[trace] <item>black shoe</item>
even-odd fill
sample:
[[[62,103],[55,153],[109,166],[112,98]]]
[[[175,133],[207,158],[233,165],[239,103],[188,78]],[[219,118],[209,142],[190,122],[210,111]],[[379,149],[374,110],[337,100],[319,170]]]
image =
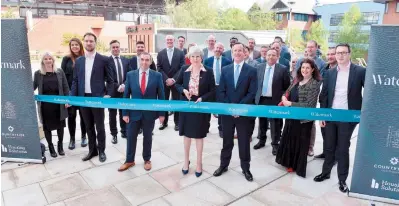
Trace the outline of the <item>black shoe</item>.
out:
[[[276,156],[278,148],[277,146],[273,146],[272,153],[275,157]]]
[[[327,179],[330,179],[330,174],[322,174],[324,173],[321,174],[316,176],[314,179],[315,182],[321,182]]]
[[[253,148],[256,150],[259,149],[263,147],[265,147],[265,143],[264,143],[260,141],[255,145],[254,146]]]
[[[118,143],[117,136],[118,135],[113,135],[113,137],[111,143],[113,144],[117,144]]]
[[[123,138],[127,138],[127,137],[126,133],[122,133],[121,136]]]
[[[325,154],[323,153],[320,154],[315,156],[314,158],[319,159],[324,159],[325,158]]]
[[[177,125],[175,125],[174,129],[175,131],[179,131],[179,126]]]
[[[49,144],[49,146],[48,144],[49,150],[51,157],[55,158],[56,156],[57,158],[57,153],[55,152],[54,145],[53,144]]]
[[[339,181],[339,190],[344,193],[346,193],[350,190],[349,189],[345,181]]]
[[[228,171],[228,168],[226,167],[220,167],[214,172],[213,176],[215,176],[215,177],[219,176]]]
[[[86,147],[88,143],[87,142],[87,138],[84,136],[82,136],[81,143],[81,147]]]
[[[106,160],[106,156],[104,152],[100,152],[99,155],[99,161],[101,162],[105,162]]]
[[[71,138],[68,148],[70,150],[76,149],[75,148],[75,140]]]
[[[95,152],[89,153],[88,155],[83,158],[82,157],[82,161],[87,161],[96,156],[98,156],[98,152],[97,151]]]
[[[250,171],[249,170],[247,171],[242,171],[242,172],[244,175],[247,181],[251,181],[249,182],[253,181],[253,177]]]
[[[159,130],[163,130],[167,127],[169,126],[166,124],[164,124],[160,126],[159,129]]]
[[[139,130],[139,134],[142,134],[143,133],[143,129],[142,128]]]
[[[63,149],[63,144],[60,142],[58,142],[57,147],[58,153],[59,155],[64,156],[65,154],[64,150]]]

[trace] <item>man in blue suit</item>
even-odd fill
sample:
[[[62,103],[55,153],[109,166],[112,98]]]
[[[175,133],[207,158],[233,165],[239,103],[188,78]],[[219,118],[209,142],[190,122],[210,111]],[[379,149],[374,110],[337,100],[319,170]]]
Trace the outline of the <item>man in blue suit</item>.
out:
[[[280,36],[276,36],[274,40],[274,42],[277,42],[281,44],[282,45],[281,48],[281,56],[289,61],[291,61],[291,55],[289,50],[282,38]]]
[[[130,70],[137,70],[140,65],[140,59],[139,57],[141,53],[146,52],[145,42],[143,41],[137,41],[136,44],[136,50],[137,56],[133,56],[130,60],[129,67],[130,65]],[[150,66],[150,69],[156,71],[156,66],[153,60]]]
[[[262,46],[260,50],[261,57],[260,57],[257,59],[255,60],[259,63],[265,63],[267,62],[266,55],[267,57],[267,52],[269,49],[269,47],[267,46]]]
[[[114,81],[114,84],[109,86],[113,89],[113,98],[123,98],[124,86],[125,88],[124,81],[125,81],[127,72],[130,71],[129,60],[124,57],[120,56],[120,43],[116,40],[112,40],[110,43],[111,53],[113,54],[109,57],[108,64],[111,70]],[[118,141],[117,138],[118,131],[117,128],[117,122],[116,118],[118,109],[109,109],[109,122],[111,135],[113,136],[112,143],[116,145]],[[122,118],[122,112],[123,111],[119,110],[119,121],[121,130],[121,134],[122,138],[126,138],[126,125]]]
[[[232,62],[226,58],[222,56],[222,54],[224,50],[224,45],[219,42],[215,44],[214,54],[215,55],[211,57],[206,59],[205,58],[204,65],[210,68],[213,68],[215,79],[216,89],[219,85],[222,68],[226,66],[231,64]],[[221,117],[219,117],[218,120],[218,124],[219,136],[222,137],[222,128]]]
[[[238,104],[254,104],[255,97],[257,90],[257,70],[244,62],[244,46],[242,43],[238,43],[233,46],[234,63],[224,67],[221,74],[217,96],[219,102],[227,104],[227,107],[229,103]],[[219,176],[228,170],[228,168],[231,158],[234,145],[234,135],[235,129],[237,130],[239,149],[239,155],[241,162],[242,173],[248,181],[253,181],[253,177],[249,169],[250,167],[250,139],[252,131],[252,123],[254,119],[253,117],[248,117],[236,115],[232,116],[228,115],[219,115],[222,117],[223,137],[223,148],[221,152],[221,160],[220,167],[214,172],[213,176]]]
[[[273,49],[277,51],[278,58],[277,63],[286,67],[287,67],[289,73],[290,69],[290,64],[289,60],[285,59],[282,55],[282,46],[279,42],[275,42],[271,44],[271,49]]]
[[[156,119],[159,118],[161,124],[163,124],[165,112],[146,111],[136,110],[123,110],[123,119],[128,125],[127,151],[125,163],[117,171],[124,171],[135,165],[135,158],[137,138],[141,127],[143,130],[143,149],[144,169],[148,171],[152,168],[151,162],[152,134]],[[144,52],[140,56],[140,69],[128,72],[125,84],[124,98],[139,99],[146,99],[163,100],[165,99],[163,78],[161,74],[155,71],[149,69],[152,59],[149,53]]]
[[[232,50],[228,50],[226,51],[222,54],[223,56],[231,61],[233,60],[232,55]],[[238,42],[238,38],[234,37],[231,37],[230,40],[230,48],[234,48],[232,47]]]
[[[72,87],[70,92],[70,96],[97,97],[106,97],[108,98],[113,95],[113,90],[111,87],[114,83],[112,72],[108,65],[109,57],[98,54],[95,50],[96,46],[97,38],[93,33],[85,33],[84,38],[85,56],[80,57],[76,60],[75,65],[76,72],[72,83]],[[89,141],[89,154],[81,160],[85,161],[89,160],[95,156],[99,155],[100,162],[104,162],[106,160],[105,149],[105,141],[104,110],[103,108],[99,108],[81,107],[83,119],[85,123]],[[107,88],[106,90],[105,82],[107,82]],[[98,143],[98,147],[96,143],[96,139]]]

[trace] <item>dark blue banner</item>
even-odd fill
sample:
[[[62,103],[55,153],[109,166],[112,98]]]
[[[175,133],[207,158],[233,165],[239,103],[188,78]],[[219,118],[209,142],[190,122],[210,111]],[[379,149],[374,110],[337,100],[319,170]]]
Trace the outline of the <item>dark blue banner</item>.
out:
[[[195,112],[204,113],[245,116],[258,117],[281,118],[290,119],[319,120],[347,122],[360,122],[360,112],[352,110],[341,110],[329,109],[294,107],[270,106],[238,104],[230,104],[203,102],[198,103],[186,101],[149,100],[136,99],[81,97],[59,96],[38,95],[34,98],[38,101],[62,104],[67,104],[86,107],[108,108],[121,109],[138,110],[161,111]]]

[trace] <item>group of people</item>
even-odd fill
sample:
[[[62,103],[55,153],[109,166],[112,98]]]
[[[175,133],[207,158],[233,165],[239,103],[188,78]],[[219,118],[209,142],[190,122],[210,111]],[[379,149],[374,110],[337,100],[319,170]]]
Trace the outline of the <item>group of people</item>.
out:
[[[352,63],[350,45],[340,44],[333,48],[329,48],[327,55],[328,63],[316,56],[317,42],[311,40],[307,44],[307,57],[299,59],[290,53],[281,37],[276,37],[272,44],[261,47],[259,52],[255,48],[256,44],[254,39],[249,39],[248,45],[241,43],[234,36],[230,40],[230,50],[225,50],[223,44],[216,41],[215,36],[210,35],[207,40],[208,47],[201,49],[193,43],[184,49],[186,38],[180,35],[175,48],[175,36],[167,35],[165,39],[166,48],[158,52],[156,65],[149,53],[145,52],[145,42],[136,42],[137,55],[128,60],[120,55],[120,43],[116,40],[110,41],[112,55],[107,57],[95,52],[97,37],[91,33],[86,33],[83,38],[83,43],[78,39],[71,39],[69,45],[71,54],[63,58],[61,69],[56,69],[54,57],[49,53],[44,54],[41,63],[41,69],[34,74],[34,89],[39,88],[39,94],[93,97],[192,101],[196,103],[203,102],[218,102],[228,104],[249,104],[294,107],[308,107],[315,108],[319,99],[321,108],[361,110],[362,90],[364,85],[365,69]],[[76,113],[80,112],[82,132],[82,147],[87,146],[86,133],[88,138],[89,152],[82,160],[86,161],[98,155],[101,162],[106,161],[105,146],[104,109],[72,106],[38,102],[39,115],[42,122],[51,157],[57,157],[51,138],[51,130],[57,130],[59,140],[57,146],[59,156],[65,154],[62,146],[65,121],[67,117],[70,136],[69,150],[75,148]],[[315,123],[311,120],[283,119],[259,117],[258,137],[259,142],[253,146],[255,150],[265,147],[266,135],[270,123],[272,152],[276,157],[276,162],[302,177],[306,177],[307,156],[313,156],[313,148],[315,140]],[[119,120],[121,136],[127,139],[126,162],[117,170],[122,172],[135,165],[136,144],[138,135],[143,134],[143,148],[144,170],[152,170],[151,158],[152,137],[156,119],[160,121],[160,130],[164,130],[168,125],[168,113],[157,111],[119,110]],[[255,127],[256,118],[243,116],[219,115],[213,114],[218,120],[219,135],[224,140],[220,156],[220,165],[213,175],[219,176],[228,171],[234,145],[234,138],[238,141],[240,161],[243,175],[249,181],[254,180],[250,170],[250,144]],[[318,182],[330,178],[331,168],[338,162],[339,189],[343,192],[349,191],[346,183],[349,167],[349,154],[350,138],[357,123],[333,122],[320,121],[323,139],[323,153],[316,158],[325,158],[321,174],[313,179]],[[184,162],[182,166],[182,175],[188,174],[190,166],[190,153],[191,140],[195,139],[197,156],[195,174],[198,178],[202,175],[202,154],[205,136],[209,133],[211,114],[186,112],[174,112],[174,128],[184,139]],[[109,109],[110,128],[113,144],[118,144],[117,109]]]

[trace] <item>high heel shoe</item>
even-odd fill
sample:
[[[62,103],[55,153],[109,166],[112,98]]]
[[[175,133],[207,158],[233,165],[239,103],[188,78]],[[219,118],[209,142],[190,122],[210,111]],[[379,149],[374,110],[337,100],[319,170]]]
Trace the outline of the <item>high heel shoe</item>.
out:
[[[196,177],[200,177],[202,174],[202,170],[201,172],[197,172],[197,170],[195,173]]]
[[[183,175],[184,175],[188,174],[189,170],[190,161],[189,160],[188,169],[186,170],[182,169],[182,171]]]

